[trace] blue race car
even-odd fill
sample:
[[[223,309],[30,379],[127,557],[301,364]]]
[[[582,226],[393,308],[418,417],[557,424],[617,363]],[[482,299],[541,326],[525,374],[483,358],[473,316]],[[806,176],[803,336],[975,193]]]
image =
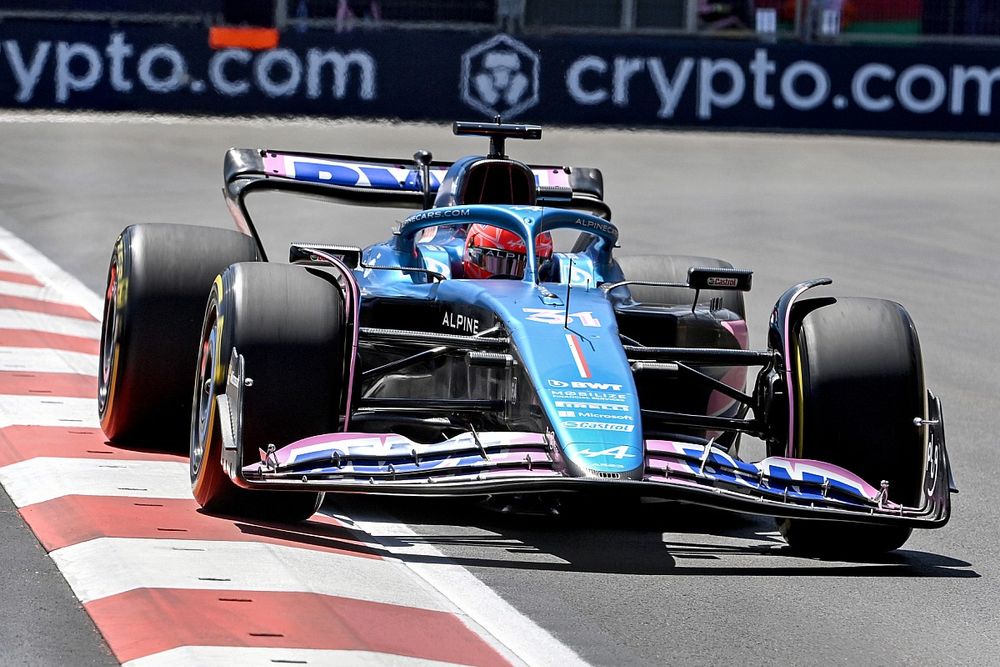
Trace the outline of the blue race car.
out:
[[[743,293],[751,288],[752,273],[707,257],[616,255],[617,236],[598,169],[527,165],[505,155],[506,139],[540,139],[538,126],[495,123],[454,123],[455,133],[489,137],[489,153],[444,163],[419,150],[412,161],[232,148],[225,159],[225,196],[239,231],[180,225],[135,225],[125,229],[115,245],[109,272],[101,351],[99,406],[103,429],[114,442],[160,437],[167,446],[188,439],[194,496],[209,511],[291,521],[308,519],[328,493],[544,498],[566,493],[662,498],[775,517],[789,545],[806,553],[876,553],[901,547],[914,527],[937,528],[949,520],[952,483],[940,401],[925,388],[918,338],[910,317],[900,304],[876,299],[804,296],[808,289],[831,282],[823,278],[796,284],[778,298],[769,325],[766,349],[749,350]],[[292,243],[288,263],[270,263],[245,205],[248,194],[262,190],[290,191],[347,203],[415,209],[386,241],[362,248],[322,243]],[[753,463],[738,456],[742,435],[766,442],[767,458]]]

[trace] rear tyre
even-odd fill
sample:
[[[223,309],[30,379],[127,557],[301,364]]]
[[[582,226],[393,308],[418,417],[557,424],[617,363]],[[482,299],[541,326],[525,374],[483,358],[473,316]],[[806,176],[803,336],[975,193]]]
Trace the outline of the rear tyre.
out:
[[[247,490],[236,485],[222,466],[222,443],[215,397],[224,392],[233,347],[245,358],[245,373],[254,383],[243,390],[242,430],[244,466],[259,461],[258,449],[273,443],[279,448],[301,438],[339,430],[339,408],[344,379],[344,308],[340,290],[331,276],[320,271],[295,266],[261,263],[231,265],[215,282],[205,311],[190,425],[190,473],[195,500],[209,512],[288,522],[306,520],[319,508],[323,494],[313,492]]]
[[[924,459],[924,440],[921,429],[914,426],[914,417],[926,418],[927,408],[919,341],[912,321],[902,305],[885,300],[856,298],[805,299],[796,305],[797,313],[804,313],[793,328],[792,357],[793,377],[798,378],[795,394],[796,456],[833,463],[859,475],[877,489],[883,480],[889,483],[889,500],[911,506],[920,502]],[[868,526],[839,522],[785,519],[778,521],[779,529],[792,550],[819,555],[870,555],[898,549],[908,538],[912,529],[900,526]]]
[[[718,268],[734,268],[729,262],[714,258],[694,256],[670,255],[615,256],[626,280],[636,280],[658,282],[686,283],[689,267]],[[634,301],[654,305],[691,305],[694,293],[691,289],[683,288],[657,287],[644,285],[629,285],[628,288]],[[744,292],[728,290],[702,290],[699,294],[699,304],[708,304],[713,298],[720,298],[722,307],[727,309],[738,315],[741,319],[745,319]]]
[[[720,259],[696,256],[672,255],[637,255],[615,257],[625,279],[655,282],[686,283],[689,267],[715,268],[733,268],[732,264]],[[689,288],[677,288],[640,285],[627,285],[633,299],[645,305],[660,306],[679,306],[691,307],[695,292]],[[664,385],[654,379],[639,379],[638,388],[644,407],[656,410],[666,410],[677,409],[678,392],[664,391]],[[720,299],[720,307],[730,311],[745,321],[746,315],[743,292],[728,290],[701,290],[698,295],[698,304],[706,305],[716,298]],[[732,451],[738,451],[740,436],[737,432],[716,434],[716,444]],[[744,389],[746,381],[746,369],[734,367],[728,371],[735,374],[727,379],[724,375],[717,377],[738,389]],[[709,409],[712,400],[707,394],[703,403],[682,408],[693,412]],[[722,416],[736,416],[741,406],[730,400],[729,406]],[[707,437],[711,435],[701,431],[690,431],[691,435]],[[721,369],[702,369],[712,374]],[[690,391],[683,390],[686,397],[694,396]]]
[[[127,227],[117,239],[109,268],[101,338],[98,406],[102,429],[110,440],[120,442],[144,438],[175,448],[184,441],[190,410],[190,383],[197,352],[196,343],[204,307],[204,299],[214,277],[232,263],[259,259],[252,238],[230,230],[174,224],[146,224]]]

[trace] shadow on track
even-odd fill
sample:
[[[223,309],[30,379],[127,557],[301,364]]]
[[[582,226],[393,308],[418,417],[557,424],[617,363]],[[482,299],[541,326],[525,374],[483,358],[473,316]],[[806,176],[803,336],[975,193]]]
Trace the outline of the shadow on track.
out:
[[[829,560],[797,555],[788,548],[769,519],[674,503],[619,503],[611,507],[592,500],[578,500],[562,506],[558,515],[529,515],[495,512],[468,500],[361,498],[335,498],[334,506],[360,521],[398,521],[413,527],[419,534],[376,538],[392,556],[409,563],[450,563],[472,568],[637,575],[673,575],[707,577],[820,577],[980,578],[969,563],[942,555],[904,549],[867,560]],[[411,548],[426,545],[438,548],[444,555],[410,552]]]

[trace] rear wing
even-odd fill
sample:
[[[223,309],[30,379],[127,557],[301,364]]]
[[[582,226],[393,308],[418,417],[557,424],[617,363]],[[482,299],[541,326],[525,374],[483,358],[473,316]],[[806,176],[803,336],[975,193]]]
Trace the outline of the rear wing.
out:
[[[224,165],[224,196],[238,227],[261,244],[245,204],[246,195],[259,190],[275,190],[299,193],[351,204],[422,210],[425,201],[421,169],[413,160],[358,157],[342,155],[232,148],[226,153]],[[558,166],[532,166],[537,186],[537,205],[579,210],[610,219],[610,208],[603,202],[603,178],[599,169]],[[429,193],[432,197],[441,185],[452,162],[432,161],[428,166]]]

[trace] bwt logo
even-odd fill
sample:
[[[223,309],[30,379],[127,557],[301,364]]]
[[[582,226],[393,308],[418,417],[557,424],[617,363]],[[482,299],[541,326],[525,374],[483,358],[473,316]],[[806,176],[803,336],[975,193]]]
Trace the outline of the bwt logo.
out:
[[[460,90],[463,102],[486,115],[516,116],[539,102],[539,77],[540,61],[538,55],[521,42],[505,34],[500,34],[471,48],[463,54]]]

